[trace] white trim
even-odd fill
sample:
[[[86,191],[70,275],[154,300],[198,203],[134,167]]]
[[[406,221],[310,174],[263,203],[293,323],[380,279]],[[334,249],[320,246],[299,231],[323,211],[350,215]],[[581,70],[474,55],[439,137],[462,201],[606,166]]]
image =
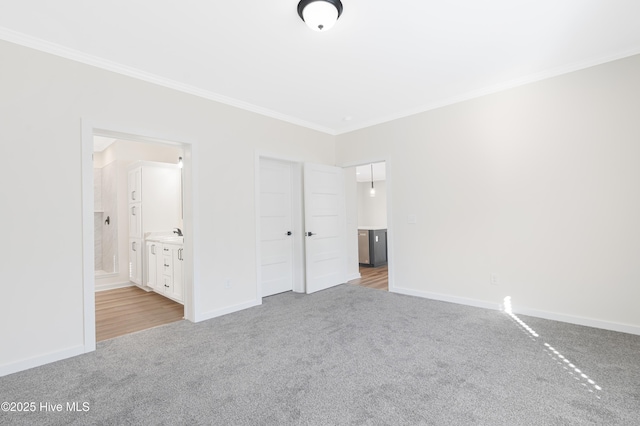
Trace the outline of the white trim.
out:
[[[637,326],[570,315],[544,311],[523,307],[513,306],[511,311],[515,314],[525,315],[533,317],[573,324],[590,327],[631,334],[640,335],[640,326]],[[503,310],[502,303],[489,302],[480,300],[428,292],[396,287],[392,292],[406,295],[464,305],[495,310]]]
[[[393,187],[392,183],[393,179],[392,166],[392,161],[388,160],[385,160],[386,190],[387,225],[387,254],[388,276],[388,290],[393,292],[396,288],[395,279],[394,242],[393,212]]]
[[[125,282],[112,283],[104,284],[96,284],[95,287],[95,292],[99,292],[109,290],[128,287],[133,287],[134,285],[129,281]]]
[[[355,274],[347,275],[346,280],[346,282],[352,281],[353,280],[362,278],[360,273],[353,273]]]
[[[254,189],[255,209],[254,213],[256,236],[255,234],[256,242],[255,250],[256,268],[256,300],[262,300],[262,287],[261,248],[261,222],[260,213],[261,209],[260,194],[260,179],[261,157],[257,151],[255,152],[254,167]]]
[[[343,163],[338,167],[344,168],[355,167],[368,164],[385,162],[386,199],[387,221],[387,250],[388,280],[388,289],[390,292],[394,292],[396,288],[394,275],[395,269],[394,265],[393,230],[392,204],[393,190],[391,182],[392,182],[392,169],[391,165],[392,161],[386,158],[375,157],[362,161],[354,161]]]
[[[96,279],[96,281],[103,279],[115,277],[119,276],[119,273],[117,272],[110,272],[112,273],[96,274],[94,272],[94,275]]]
[[[200,223],[198,206],[199,180],[194,178],[198,173],[198,161],[196,161],[198,148],[195,143],[183,143],[183,200],[183,223],[185,239],[184,248],[185,252],[184,261],[184,318],[195,323],[198,311],[198,303],[201,292],[200,281],[199,236],[197,231]]]
[[[0,366],[0,377],[37,367],[79,355],[86,353],[84,344],[58,351],[25,359],[12,363],[5,364]]]
[[[180,146],[184,149],[183,168],[185,177],[184,216],[185,237],[184,241],[185,257],[185,302],[184,315],[187,320],[194,321],[198,312],[196,301],[196,296],[199,292],[197,273],[194,269],[198,263],[196,246],[198,239],[197,232],[198,226],[195,205],[197,201],[195,189],[186,183],[196,184],[193,175],[197,166],[193,156],[194,144],[172,135],[156,135],[147,129],[127,128],[119,124],[98,122],[89,119],[81,118],[82,184],[83,252],[83,284],[84,352],[90,352],[96,350],[95,311],[95,293],[96,289],[94,268],[93,193],[93,135],[108,136],[126,140],[159,143]]]
[[[332,135],[335,135],[335,130],[323,126],[247,102],[239,100],[148,72],[70,48],[45,40],[5,28],[0,26],[0,39],[75,61],[161,86],[248,111],[296,125]]]
[[[558,313],[544,311],[522,307],[514,306],[511,311],[516,314],[524,315],[551,320],[579,325],[584,326],[631,334],[640,335],[640,326],[636,326],[632,325],[600,320],[589,318]]]
[[[429,104],[370,120],[345,128],[338,130],[304,120],[266,108],[183,83],[76,50],[42,39],[6,28],[0,26],[0,39],[113,72],[224,104],[303,127],[336,136],[369,127],[414,115],[532,83],[603,64],[635,55],[640,53],[640,48],[632,49],[586,61],[578,62],[565,66],[539,72],[491,86],[468,92]]]
[[[303,181],[303,162],[292,162],[292,209],[294,248],[293,258],[294,268],[294,275],[293,292],[302,293],[306,292],[306,269],[305,259],[306,241],[304,235],[304,204]]]
[[[81,166],[82,188],[82,223],[83,265],[83,352],[90,352],[96,350],[95,301],[95,281],[94,258],[94,212],[93,159],[93,128],[88,121],[82,120],[81,125]]]
[[[390,292],[417,297],[458,304],[494,310],[500,310],[502,305],[499,303],[495,303],[474,299],[461,297],[429,292],[425,292],[411,289],[396,287],[392,290],[390,287]]]
[[[218,317],[236,312],[253,307],[258,306],[262,304],[262,299],[256,299],[258,300],[253,300],[242,303],[228,307],[200,313],[196,318],[195,322],[199,322],[204,321]]]

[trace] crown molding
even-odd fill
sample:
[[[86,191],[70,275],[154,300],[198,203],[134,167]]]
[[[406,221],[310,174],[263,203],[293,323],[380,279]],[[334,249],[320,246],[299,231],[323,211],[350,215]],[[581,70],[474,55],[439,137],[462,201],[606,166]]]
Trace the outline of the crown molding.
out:
[[[0,39],[13,43],[95,67],[182,92],[258,114],[331,135],[335,136],[335,130],[263,107],[222,95],[180,82],[96,56],[92,55],[3,27],[0,27]]]
[[[554,77],[640,54],[640,48],[628,50],[586,61],[577,62],[570,65],[551,69],[458,95],[453,97],[388,115],[384,117],[365,121],[339,129],[334,129],[249,103],[189,85],[96,56],[92,55],[0,26],[0,39],[102,69],[203,98],[275,119],[334,136],[340,135],[448,106]]]

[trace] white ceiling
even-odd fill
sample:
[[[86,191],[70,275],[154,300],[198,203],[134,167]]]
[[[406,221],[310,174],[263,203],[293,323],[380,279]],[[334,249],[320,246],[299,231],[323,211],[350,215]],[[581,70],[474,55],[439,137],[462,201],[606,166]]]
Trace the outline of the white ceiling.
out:
[[[109,146],[117,140],[113,138],[104,137],[100,136],[94,136],[93,139],[94,144],[94,148],[93,151],[96,152],[101,152],[103,151]]]
[[[309,30],[297,15],[297,0],[254,0],[232,1],[192,0],[112,0],[103,2],[83,0],[0,0],[0,38],[8,40],[333,134],[338,134],[532,81],[640,53],[640,0],[343,0],[344,13],[333,29],[324,33]]]

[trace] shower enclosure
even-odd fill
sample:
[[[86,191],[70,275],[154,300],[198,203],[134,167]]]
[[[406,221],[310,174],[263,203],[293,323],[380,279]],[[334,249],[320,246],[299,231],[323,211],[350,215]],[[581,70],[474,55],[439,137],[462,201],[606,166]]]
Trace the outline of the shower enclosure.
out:
[[[95,273],[97,278],[100,277],[118,274],[118,236],[117,229],[118,225],[117,208],[117,161],[114,161],[101,168],[94,168],[94,251]]]

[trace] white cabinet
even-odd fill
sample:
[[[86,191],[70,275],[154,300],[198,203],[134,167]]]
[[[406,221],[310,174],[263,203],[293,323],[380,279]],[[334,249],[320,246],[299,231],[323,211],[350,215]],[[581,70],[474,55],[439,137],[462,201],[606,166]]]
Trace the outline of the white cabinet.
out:
[[[146,242],[147,266],[146,285],[154,289],[158,289],[159,285],[157,278],[158,264],[158,258],[160,258],[160,251],[162,244],[155,242]]]
[[[145,249],[141,246],[142,241],[141,222],[141,203],[139,202],[140,190],[140,174],[139,170],[130,170],[128,174],[128,212],[129,234],[129,280],[138,285],[143,285],[143,272],[144,268],[142,251]]]
[[[184,299],[183,270],[184,250],[181,245],[178,249],[174,249],[172,254],[173,266],[173,271],[172,294],[175,299],[183,303]]]
[[[154,287],[147,283],[154,283],[158,287],[161,280],[160,276],[152,277],[148,276],[150,269],[146,263],[152,261],[148,248],[143,246],[147,233],[171,233],[173,229],[182,227],[181,206],[181,173],[177,164],[159,163],[142,161],[135,163],[129,167],[127,193],[130,254],[130,280],[137,285]],[[162,260],[158,256],[157,263]],[[157,272],[157,267],[152,269]]]
[[[129,279],[136,284],[140,285],[142,284],[143,258],[142,253],[144,249],[141,243],[141,239],[134,238],[129,240]]]
[[[129,227],[129,238],[142,238],[142,203],[130,203],[128,207]]]
[[[184,301],[183,270],[183,246],[179,244],[162,243],[149,241],[147,242],[148,254],[148,286],[153,288],[155,291],[181,303]]]
[[[140,202],[142,194],[141,190],[142,182],[142,171],[141,167],[137,166],[128,172],[128,202],[131,203]]]

